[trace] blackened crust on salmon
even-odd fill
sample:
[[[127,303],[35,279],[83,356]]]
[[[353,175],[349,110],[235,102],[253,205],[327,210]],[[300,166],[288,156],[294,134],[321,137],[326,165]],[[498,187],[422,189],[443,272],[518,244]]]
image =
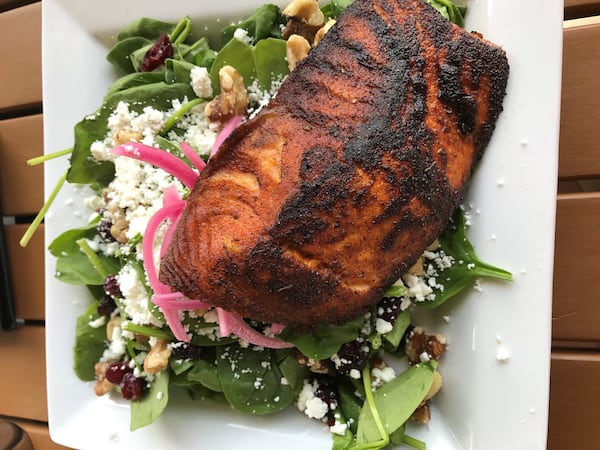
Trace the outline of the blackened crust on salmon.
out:
[[[160,279],[188,296],[201,299],[256,320],[310,326],[321,323],[341,323],[367,310],[418,258],[443,229],[462,197],[471,172],[489,141],[502,106],[509,70],[505,53],[500,48],[447,22],[438,12],[420,0],[358,0],[349,6],[318,46],[292,72],[269,105],[234,132],[204,170],[192,192],[170,248],[161,263]]]

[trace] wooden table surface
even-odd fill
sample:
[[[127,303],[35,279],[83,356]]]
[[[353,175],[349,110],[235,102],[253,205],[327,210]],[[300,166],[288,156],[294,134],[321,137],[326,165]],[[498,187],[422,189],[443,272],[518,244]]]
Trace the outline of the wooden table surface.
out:
[[[600,209],[600,9],[600,1],[584,0],[565,0],[563,67],[563,84],[557,205],[550,403],[548,450],[595,450],[600,448],[600,382],[600,304]],[[43,203],[41,167],[31,168],[24,164],[27,159],[43,153],[41,59],[41,2],[0,0],[0,87],[0,176],[0,212],[6,225],[6,235],[17,316],[25,320],[25,325],[8,332],[0,332],[0,420],[9,420],[22,426],[29,434],[36,449],[64,448],[53,443],[48,436],[45,381],[43,236],[39,231],[25,251],[18,246],[18,239]]]

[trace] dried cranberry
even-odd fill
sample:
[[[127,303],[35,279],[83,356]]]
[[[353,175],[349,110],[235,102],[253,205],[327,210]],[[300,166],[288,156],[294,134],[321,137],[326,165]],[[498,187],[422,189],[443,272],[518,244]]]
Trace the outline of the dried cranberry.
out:
[[[113,224],[111,220],[104,218],[100,220],[100,221],[96,227],[97,232],[103,241],[108,242],[115,242],[116,240],[114,236],[112,235],[111,230]]]
[[[196,360],[200,358],[204,349],[200,346],[184,343],[182,343],[172,346],[172,352],[175,359],[183,359]]]
[[[113,298],[109,295],[105,295],[100,301],[97,308],[97,312],[99,316],[106,316],[106,317],[110,316],[117,306]]]
[[[156,42],[144,56],[139,69],[143,72],[148,72],[153,70],[162,65],[166,59],[173,57],[174,53],[173,47],[168,36],[164,34],[159,36]]]
[[[327,404],[328,409],[327,416],[327,420],[328,426],[333,426],[335,423],[334,411],[338,408],[338,394],[336,389],[334,380],[330,377],[324,376],[316,378],[317,384],[314,395]]]
[[[123,296],[120,289],[118,281],[115,275],[110,275],[105,279],[104,286],[104,292],[108,295],[113,298],[122,298]]]
[[[118,363],[113,363],[108,366],[105,373],[105,378],[110,382],[116,384],[120,384],[124,378],[127,373],[132,373],[132,370],[127,363],[120,362]]]
[[[128,372],[124,374],[123,378],[120,383],[120,386],[123,398],[127,400],[135,400],[141,398],[143,393],[143,381],[141,378],[137,378],[132,372]]]
[[[399,297],[383,297],[378,304],[378,317],[392,324],[394,324],[400,311],[400,306],[402,299]]]
[[[365,367],[368,361],[369,354],[369,350],[365,343],[358,340],[344,343],[337,353],[339,360],[339,366],[336,362],[336,368],[339,373],[348,376],[353,369],[360,371]]]

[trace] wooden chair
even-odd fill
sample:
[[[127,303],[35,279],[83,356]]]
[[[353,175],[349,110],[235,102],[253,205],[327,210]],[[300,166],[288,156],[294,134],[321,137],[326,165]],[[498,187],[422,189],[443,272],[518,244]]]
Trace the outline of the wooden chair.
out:
[[[600,384],[596,381],[600,376],[600,308],[597,304],[600,288],[600,146],[600,41],[600,1],[584,0],[565,0],[563,84],[559,179],[557,207],[550,407],[548,450],[596,450],[600,442],[600,428],[596,424],[600,414]],[[29,221],[42,205],[42,169],[26,167],[25,160],[42,153],[42,110],[40,52],[41,2],[0,0],[0,42],[10,42],[10,46],[0,45],[0,85],[12,88],[0,90],[0,214],[10,219],[5,227],[17,317],[24,319],[24,325],[0,335],[0,360],[4,369],[0,372],[0,419],[15,422],[27,431],[36,449],[64,448],[50,442],[47,426],[44,333],[44,282],[42,233],[38,233],[25,251],[18,246],[18,241]]]
[[[600,159],[600,77],[600,2],[589,0],[566,0],[563,53],[563,79],[559,166],[559,189],[557,205],[553,313],[553,345],[551,372],[551,387],[548,448],[552,450],[575,449],[598,449],[600,444],[600,429],[596,424],[599,417],[600,386],[597,381],[600,374],[600,303],[598,299],[600,292]]]
[[[25,163],[26,159],[43,153],[41,59],[41,2],[24,5],[22,1],[0,1],[0,40],[11,45],[0,45],[0,59],[2,63],[0,74],[0,85],[5,87],[0,91],[0,210],[4,222],[16,316],[24,320],[25,325],[0,334],[0,357],[3,369],[0,378],[0,420],[11,420],[26,431],[35,449],[53,449],[64,448],[53,443],[48,435],[46,396],[44,335],[44,245],[42,232],[35,237],[31,246],[23,250],[17,244],[29,221],[43,204],[43,168],[30,168]]]

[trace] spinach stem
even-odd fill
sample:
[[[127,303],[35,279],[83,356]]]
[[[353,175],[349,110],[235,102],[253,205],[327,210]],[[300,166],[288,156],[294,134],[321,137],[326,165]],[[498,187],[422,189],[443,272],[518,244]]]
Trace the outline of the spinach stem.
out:
[[[92,249],[85,238],[81,238],[76,241],[77,244],[85,255],[86,255],[96,270],[103,278],[107,278],[110,274],[106,271],[96,253]]]
[[[67,172],[64,172],[59,178],[54,188],[50,194],[47,200],[34,219],[24,234],[19,243],[21,247],[26,247],[35,232],[41,223],[44,217],[48,211],[55,199],[58,193],[64,184],[66,180]]]
[[[203,98],[196,98],[186,103],[179,109],[170,116],[168,120],[166,120],[160,133],[161,134],[165,134],[180,120],[182,116],[189,112],[191,109],[205,101]]]
[[[405,434],[402,439],[403,443],[418,450],[426,450],[426,444],[422,441],[415,438],[407,435]]]
[[[191,21],[189,17],[185,17],[179,21],[173,30],[169,37],[172,44],[176,45],[180,44],[185,41],[191,29]]]
[[[174,335],[169,331],[151,327],[135,324],[129,322],[122,327],[128,331],[138,334],[146,336],[160,338],[168,340],[174,340]]]
[[[382,439],[378,441],[370,443],[363,447],[360,447],[363,449],[378,448],[383,448],[389,444],[389,435],[385,429],[385,427],[381,420],[374,398],[371,385],[370,364],[366,364],[368,365],[363,369],[362,373],[366,399],[371,413],[372,414],[379,433]]]
[[[73,153],[73,148],[70,148],[62,150],[56,152],[36,157],[30,159],[25,162],[30,166],[33,166],[41,164],[49,160],[53,159],[69,154]]]

